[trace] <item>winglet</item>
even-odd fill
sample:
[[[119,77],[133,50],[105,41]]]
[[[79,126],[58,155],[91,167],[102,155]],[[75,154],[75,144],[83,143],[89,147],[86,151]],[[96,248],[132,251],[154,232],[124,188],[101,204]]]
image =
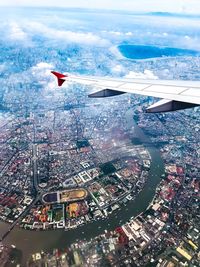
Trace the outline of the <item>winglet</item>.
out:
[[[68,76],[61,73],[55,72],[56,71],[51,71],[51,73],[55,75],[57,77],[58,85],[58,86],[62,86],[62,85],[65,81],[66,80],[62,78],[64,78],[68,77]]]

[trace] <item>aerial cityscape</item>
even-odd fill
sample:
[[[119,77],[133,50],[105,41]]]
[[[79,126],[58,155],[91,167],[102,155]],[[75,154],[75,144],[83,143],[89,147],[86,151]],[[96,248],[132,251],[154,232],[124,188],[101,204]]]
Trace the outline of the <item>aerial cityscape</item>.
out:
[[[87,85],[66,83],[60,88],[51,74],[51,70],[89,75],[128,78],[178,80],[200,80],[200,15],[182,15],[167,13],[142,13],[65,8],[13,8],[1,7],[0,46],[0,180],[0,266],[28,266],[32,267],[47,266],[55,267],[102,266],[155,266],[160,267],[191,266],[198,267],[200,263],[200,132],[200,107],[174,112],[150,114],[145,113],[145,108],[155,102],[155,98],[129,94],[103,99],[88,98],[89,93],[98,89]]]

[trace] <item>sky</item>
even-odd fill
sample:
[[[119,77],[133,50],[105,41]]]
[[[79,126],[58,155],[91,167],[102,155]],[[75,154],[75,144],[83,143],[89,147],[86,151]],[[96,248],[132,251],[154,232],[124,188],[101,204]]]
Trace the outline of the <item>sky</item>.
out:
[[[194,14],[200,14],[200,0],[73,0],[75,1],[67,0],[0,0],[0,6],[39,6],[50,7],[54,6],[59,7],[65,7],[88,8],[106,9],[121,10],[126,10],[136,12],[151,12],[155,11],[166,12],[187,13]]]

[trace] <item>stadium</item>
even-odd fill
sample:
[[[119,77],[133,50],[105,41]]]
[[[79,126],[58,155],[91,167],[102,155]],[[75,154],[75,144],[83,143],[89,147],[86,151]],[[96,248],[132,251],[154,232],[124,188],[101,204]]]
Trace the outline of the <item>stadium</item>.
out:
[[[85,189],[81,188],[77,189],[73,189],[60,191],[50,192],[43,195],[42,200],[45,204],[63,203],[68,203],[83,200],[87,197],[88,193]]]

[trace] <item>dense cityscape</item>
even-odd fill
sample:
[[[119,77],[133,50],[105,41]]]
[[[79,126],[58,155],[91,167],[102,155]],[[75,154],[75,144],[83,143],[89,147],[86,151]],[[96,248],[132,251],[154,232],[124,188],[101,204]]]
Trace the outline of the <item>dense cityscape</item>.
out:
[[[177,124],[175,130],[172,120],[167,121],[167,130],[164,118],[171,115],[161,115],[154,117],[154,121],[146,115],[135,115],[139,124],[151,137],[152,141],[156,139],[158,145],[165,163],[165,175],[156,190],[155,196],[152,202],[146,211],[110,232],[107,231],[89,242],[85,241],[73,244],[65,251],[55,250],[50,253],[38,253],[33,255],[31,260],[29,266],[36,266],[40,262],[47,262],[50,266],[54,266],[55,262],[61,266],[99,266],[146,266],[146,264],[151,262],[153,266],[198,266],[200,258],[198,244],[200,235],[199,230],[199,163],[194,162],[194,154],[198,153],[199,147],[194,146],[191,151],[191,141],[198,137],[191,133],[188,127],[188,133],[181,136],[180,131],[182,123],[186,124],[191,115],[184,112],[180,112],[175,115]],[[198,125],[199,116],[197,112],[193,112],[194,125]],[[150,122],[159,126],[156,132],[151,131]],[[184,137],[184,147],[178,151],[177,149],[183,141]],[[171,136],[170,128],[174,130]],[[163,141],[163,132],[165,137]]]
[[[200,260],[199,242],[200,238],[199,202],[200,182],[200,111],[199,107],[182,111],[164,114],[148,114],[143,111],[156,99],[127,94],[109,99],[88,99],[88,93],[95,88],[76,84],[67,84],[59,89],[50,73],[53,68],[60,70],[106,76],[175,79],[200,79],[199,71],[200,61],[198,54],[173,55],[154,59],[153,54],[147,59],[139,61],[127,59],[121,55],[117,47],[121,43],[139,40],[142,36],[135,37],[128,27],[121,20],[119,33],[109,28],[102,30],[97,18],[98,33],[83,33],[78,41],[71,31],[72,43],[61,38],[62,46],[42,31],[40,17],[39,22],[25,25],[9,24],[12,31],[8,44],[1,39],[0,70],[1,89],[0,96],[0,213],[1,224],[0,266],[28,266],[32,267],[47,266],[89,266],[155,266],[159,267],[190,266],[198,267]],[[40,236],[37,242],[32,241],[33,236]],[[43,25],[45,31],[50,30],[50,22],[48,27]],[[82,47],[81,41],[89,39]],[[80,30],[82,25],[75,25]],[[195,27],[192,33],[197,34]],[[57,239],[54,244],[51,238]],[[83,20],[87,21],[83,12]],[[44,240],[49,234],[49,240]]]
[[[19,222],[21,227],[32,229],[44,229],[65,227],[69,228],[106,215],[119,207],[120,203],[133,198],[142,188],[147,178],[151,159],[147,149],[143,145],[134,146],[131,139],[133,128],[129,129],[121,114],[122,110],[117,111],[117,106],[113,104],[109,109],[104,108],[104,114],[98,115],[99,108],[92,106],[92,113],[89,106],[82,109],[73,108],[69,111],[61,110],[33,113],[26,117],[19,115],[16,121],[3,116],[3,124],[7,118],[8,123],[2,125],[1,134],[3,143],[6,147],[1,155],[2,170],[1,174],[4,178],[1,186],[1,219],[10,223]],[[56,192],[63,193],[63,188],[75,188],[82,187],[89,192],[77,202],[73,202],[73,197],[68,202],[67,198],[55,199]],[[44,195],[50,191],[54,191],[45,203]],[[125,101],[121,101],[124,115],[127,110]],[[73,217],[81,217],[73,222]],[[86,121],[85,125],[80,123]]]

